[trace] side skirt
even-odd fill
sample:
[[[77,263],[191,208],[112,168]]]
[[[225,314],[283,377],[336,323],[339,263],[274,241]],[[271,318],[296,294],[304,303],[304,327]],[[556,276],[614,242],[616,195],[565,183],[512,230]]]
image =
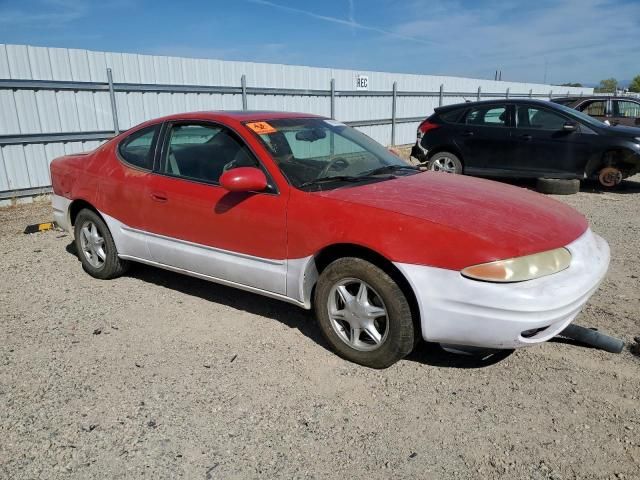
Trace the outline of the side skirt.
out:
[[[305,303],[290,297],[234,282],[203,274],[180,268],[129,255],[119,255],[120,258],[146,264],[152,266],[198,278],[223,285],[232,287],[290,303],[303,308],[310,308]]]

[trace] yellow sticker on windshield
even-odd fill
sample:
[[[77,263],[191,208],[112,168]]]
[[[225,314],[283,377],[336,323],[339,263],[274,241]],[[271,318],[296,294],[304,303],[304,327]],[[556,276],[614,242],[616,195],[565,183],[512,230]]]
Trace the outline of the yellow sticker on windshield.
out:
[[[258,134],[268,134],[275,133],[276,129],[266,122],[252,122],[245,125]]]

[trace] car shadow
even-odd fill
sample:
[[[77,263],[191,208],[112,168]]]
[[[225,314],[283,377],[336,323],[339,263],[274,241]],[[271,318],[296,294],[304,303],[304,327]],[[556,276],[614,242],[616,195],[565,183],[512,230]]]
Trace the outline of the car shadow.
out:
[[[221,304],[234,309],[278,321],[290,328],[296,328],[306,337],[327,350],[332,351],[316,323],[313,312],[282,301],[189,276],[134,262],[125,276],[133,278],[210,302]],[[438,344],[421,341],[405,360],[431,366],[462,369],[483,368],[496,364],[511,355],[512,350],[488,351],[471,355],[463,355],[451,353],[444,350]],[[71,242],[66,247],[67,252],[77,258],[75,243]]]
[[[581,181],[580,192],[598,194],[629,194],[640,193],[640,181],[625,179],[617,186],[611,189],[603,188],[596,180],[585,180]],[[536,179],[522,179],[500,178],[496,178],[482,177],[487,179],[519,187],[528,189],[533,191],[537,191],[536,184]]]

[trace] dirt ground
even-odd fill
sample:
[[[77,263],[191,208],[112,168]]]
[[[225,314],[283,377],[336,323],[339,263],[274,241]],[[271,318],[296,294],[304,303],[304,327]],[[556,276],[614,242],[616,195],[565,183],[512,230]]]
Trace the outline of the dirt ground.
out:
[[[617,355],[555,341],[486,360],[450,355],[435,345],[421,344],[410,357],[381,372],[345,362],[329,351],[309,313],[288,304],[145,266],[135,266],[127,276],[113,281],[98,281],[85,274],[73,253],[70,236],[56,230],[23,236],[24,225],[52,219],[48,203],[36,203],[0,210],[0,477],[10,479],[81,478],[198,478],[202,479],[265,478],[470,478],[541,479],[640,478],[640,358],[634,346]],[[600,193],[587,186],[579,195],[557,198],[587,215],[595,231],[610,241],[613,261],[606,281],[577,319],[578,324],[601,329],[631,344],[640,331],[640,176],[634,177],[615,192]]]

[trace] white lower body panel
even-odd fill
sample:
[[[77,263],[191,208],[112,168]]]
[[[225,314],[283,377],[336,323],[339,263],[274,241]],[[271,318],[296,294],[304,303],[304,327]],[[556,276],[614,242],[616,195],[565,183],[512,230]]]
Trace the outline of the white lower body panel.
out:
[[[609,247],[604,239],[587,230],[583,235],[566,247],[573,254],[570,267],[559,273],[529,281],[514,283],[492,283],[473,280],[464,277],[457,271],[409,264],[395,263],[411,284],[417,298],[421,315],[422,336],[425,340],[434,342],[494,348],[515,348],[545,341],[558,334],[575,318],[605,276],[609,262]],[[537,329],[543,329],[531,335],[521,333]]]

